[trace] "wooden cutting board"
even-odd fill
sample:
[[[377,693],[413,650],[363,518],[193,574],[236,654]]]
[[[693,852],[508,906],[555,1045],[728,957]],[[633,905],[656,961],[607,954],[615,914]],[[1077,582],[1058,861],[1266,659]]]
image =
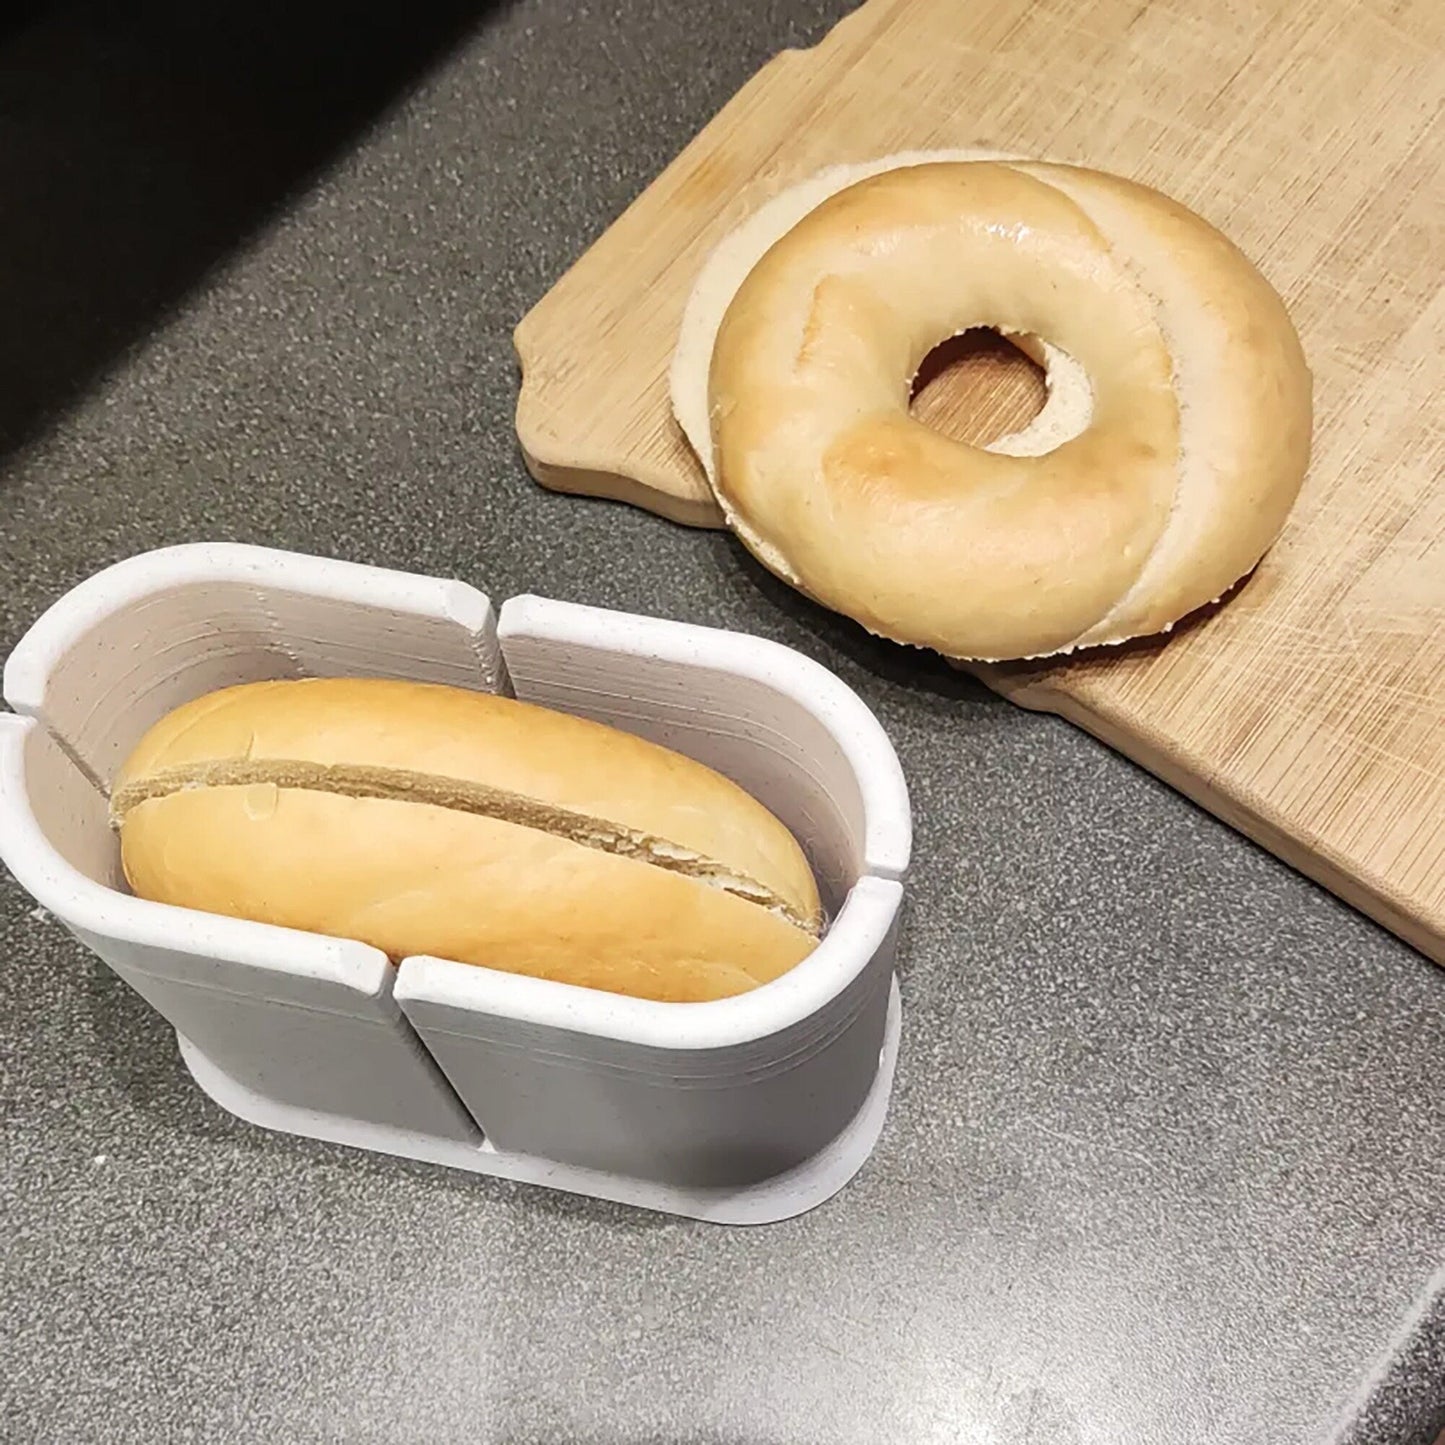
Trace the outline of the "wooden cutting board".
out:
[[[1084,163],[1125,174],[1171,193],[1232,236],[1286,298],[1317,379],[1312,473],[1285,533],[1250,581],[1224,606],[1167,641],[1074,659],[1060,666],[983,669],[984,680],[1024,706],[1056,712],[1103,738],[1441,962],[1445,962],[1445,301],[1445,3],[1422,0],[868,0],[812,51],[783,53],[758,73],[518,325],[515,340],[523,372],[516,427],[533,476],[551,488],[621,498],[690,525],[720,525],[701,471],[669,413],[665,371],[692,277],[710,246],[767,196],[823,165],[910,149],[975,145]],[[935,379],[919,405],[957,435],[994,436],[1022,420],[1037,384],[1025,366],[985,353]]]

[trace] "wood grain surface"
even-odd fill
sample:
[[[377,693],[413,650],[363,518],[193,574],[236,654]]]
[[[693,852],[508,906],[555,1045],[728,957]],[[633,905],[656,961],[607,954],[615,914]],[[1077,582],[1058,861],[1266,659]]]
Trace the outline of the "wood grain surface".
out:
[[[545,486],[624,499],[690,525],[720,525],[701,470],[669,413],[665,372],[691,280],[710,246],[763,199],[822,165],[915,148],[977,145],[1099,166],[1167,190],[1230,235],[1286,298],[1315,375],[1316,425],[1312,473],[1284,534],[1256,573],[1226,604],[1162,641],[1074,658],[1063,666],[982,669],[984,680],[1021,704],[1062,714],[1132,757],[1443,963],[1445,959],[1445,408],[1445,291],[1445,5],[1435,0],[994,0],[869,0],[811,51],[783,53],[758,73],[520,323],[515,338],[523,373],[516,428],[531,471]],[[1021,363],[973,358],[928,382],[914,408],[938,426],[977,439],[998,434],[1035,407],[1037,381]]]

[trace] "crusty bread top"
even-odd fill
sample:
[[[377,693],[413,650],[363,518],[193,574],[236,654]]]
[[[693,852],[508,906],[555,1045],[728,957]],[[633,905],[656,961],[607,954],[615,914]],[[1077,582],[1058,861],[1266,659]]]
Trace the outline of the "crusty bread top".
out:
[[[254,784],[428,805],[507,822],[692,877],[777,913],[816,936],[822,921],[816,883],[797,840],[758,800],[710,768],[624,731],[517,700],[453,687],[383,679],[339,678],[264,682],[223,689],[183,705],[155,724],[137,744],[113,784],[111,812],[118,825],[143,802],[197,787],[222,789]]]

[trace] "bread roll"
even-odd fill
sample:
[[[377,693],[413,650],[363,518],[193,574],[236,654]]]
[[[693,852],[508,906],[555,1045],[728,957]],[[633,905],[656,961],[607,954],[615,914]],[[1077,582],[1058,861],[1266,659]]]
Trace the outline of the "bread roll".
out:
[[[704,1001],[741,993],[781,975],[810,953],[823,926],[817,888],[800,846],[784,826],[745,790],[693,760],[610,727],[507,698],[445,686],[376,679],[320,679],[245,684],[201,697],[165,716],[140,740],[114,782],[111,811],[130,888],[146,899],[365,942],[395,958],[424,954],[661,1001]]]

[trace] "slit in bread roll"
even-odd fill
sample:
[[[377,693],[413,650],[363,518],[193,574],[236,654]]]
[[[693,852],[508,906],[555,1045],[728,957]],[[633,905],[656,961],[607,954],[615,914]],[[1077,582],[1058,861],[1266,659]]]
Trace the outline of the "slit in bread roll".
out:
[[[137,897],[366,942],[395,958],[423,954],[662,1001],[703,1001],[747,991],[788,971],[812,950],[823,927],[816,882],[797,840],[756,798],[705,765],[624,731],[517,700],[433,684],[346,678],[250,683],[203,696],[167,715],[142,737],[116,778],[110,800],[127,880]]]

